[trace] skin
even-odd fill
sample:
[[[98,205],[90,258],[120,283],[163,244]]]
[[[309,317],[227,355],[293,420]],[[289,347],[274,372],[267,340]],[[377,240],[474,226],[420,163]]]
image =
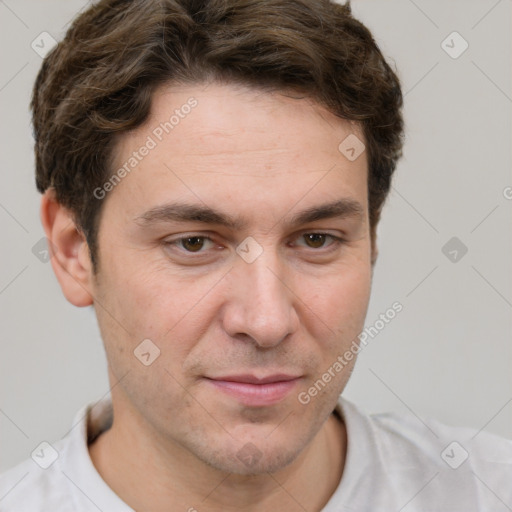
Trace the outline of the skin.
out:
[[[120,137],[115,148],[115,171],[144,143],[155,128],[192,97],[199,102],[104,199],[99,232],[99,274],[93,274],[86,241],[73,222],[70,213],[56,202],[51,189],[42,198],[41,217],[47,236],[57,249],[51,261],[65,296],[74,306],[94,305],[107,355],[114,410],[114,424],[89,447],[92,461],[105,481],[128,505],[137,510],[259,511],[264,510],[321,510],[339,484],[345,459],[346,435],[344,424],[331,414],[353,368],[355,358],[306,405],[299,402],[298,393],[307,391],[351,344],[363,327],[369,300],[375,248],[371,243],[368,213],[366,152],[351,163],[337,148],[350,133],[364,140],[357,124],[340,119],[310,99],[211,82],[187,86],[163,86],[155,92],[150,116],[143,126]],[[241,374],[262,377],[278,373],[298,376],[287,395],[274,403],[254,407],[220,389],[207,378]],[[246,226],[231,227],[196,221],[172,221],[143,225],[136,219],[155,206],[177,201],[212,208],[246,221]],[[300,211],[342,199],[360,203],[362,215],[328,218],[293,226],[290,219]],[[146,367],[133,354],[143,339],[150,339],[160,350],[160,356]],[[251,235],[264,251],[250,264],[235,251],[238,245]],[[236,455],[248,450],[258,454],[250,464]],[[306,233],[325,233],[345,240],[339,244],[331,236],[307,238]],[[212,241],[193,238],[208,235]]]

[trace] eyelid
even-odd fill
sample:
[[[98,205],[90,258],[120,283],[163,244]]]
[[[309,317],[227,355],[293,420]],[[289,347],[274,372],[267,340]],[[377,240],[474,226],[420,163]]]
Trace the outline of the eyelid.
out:
[[[180,236],[173,239],[164,239],[164,245],[168,246],[175,247],[180,253],[190,255],[199,255],[204,254],[208,251],[202,249],[196,252],[186,250],[178,244],[183,240],[194,238],[200,238],[208,241],[215,245],[216,244],[210,235],[194,233],[189,234],[180,234]]]
[[[197,232],[181,234],[174,239],[164,240],[164,245],[174,247],[179,253],[187,255],[187,257],[199,257],[208,254],[209,250],[207,249],[202,249],[196,252],[192,251],[188,251],[179,245],[180,241],[192,238],[201,238],[218,247],[220,244],[213,239],[211,235]],[[304,244],[296,244],[296,246],[300,246],[313,252],[319,253],[328,251],[338,247],[346,241],[341,237],[324,231],[311,229],[298,232],[288,239],[294,243],[298,240],[303,240],[304,235],[313,234],[323,235],[332,240],[330,244],[317,248],[309,247]],[[211,246],[210,250],[214,248]]]
[[[339,245],[345,242],[345,241],[342,237],[323,231],[308,230],[304,230],[297,235],[293,240],[301,239],[306,235],[312,234],[323,235],[332,239],[332,242],[327,245],[321,247],[317,249],[305,246],[307,248],[317,252],[327,249],[335,245]]]

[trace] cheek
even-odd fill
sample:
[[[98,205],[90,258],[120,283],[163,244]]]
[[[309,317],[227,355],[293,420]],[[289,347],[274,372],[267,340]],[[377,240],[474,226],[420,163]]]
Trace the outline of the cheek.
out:
[[[130,368],[138,372],[146,370],[134,356],[134,350],[145,339],[151,340],[161,352],[152,367],[151,376],[141,385],[156,388],[168,389],[176,384],[167,372],[156,374],[153,369],[158,367],[165,368],[180,381],[183,365],[200,340],[204,338],[215,319],[219,298],[218,292],[222,287],[214,289],[219,280],[219,275],[206,276],[200,279],[192,279],[161,269],[149,268],[122,277],[117,270],[111,275],[106,303],[113,316],[118,322],[111,321],[110,315],[103,315],[103,321],[105,326],[103,339],[109,341],[107,350],[111,364],[116,370],[116,375],[121,375]],[[159,378],[162,385],[158,386]]]
[[[105,287],[108,291],[110,305],[118,315],[123,318],[129,332],[138,337],[142,336],[160,338],[171,330],[178,329],[183,319],[204,299],[205,291],[213,285],[213,279],[194,280],[178,274],[167,268],[157,268],[153,265],[132,262],[133,273],[129,269],[129,265],[121,270],[118,266],[113,266]]]
[[[353,268],[348,271],[341,270],[325,279],[312,279],[307,282],[302,295],[305,306],[304,310],[314,331],[314,338],[318,340],[326,339],[325,344],[329,344],[333,351],[343,345],[349,344],[361,331],[363,327],[369,301],[371,284],[371,270],[366,265],[359,268]],[[326,329],[331,335],[326,337],[321,335],[322,330],[325,334]]]

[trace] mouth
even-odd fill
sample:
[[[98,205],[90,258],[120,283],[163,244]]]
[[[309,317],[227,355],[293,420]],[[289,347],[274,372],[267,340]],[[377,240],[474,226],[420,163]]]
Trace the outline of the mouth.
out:
[[[275,374],[262,377],[257,377],[253,375],[246,374],[244,375],[234,375],[217,377],[213,378],[205,377],[205,380],[218,390],[228,395],[247,406],[259,407],[273,405],[285,399],[297,385],[302,377],[293,375],[283,374]]]

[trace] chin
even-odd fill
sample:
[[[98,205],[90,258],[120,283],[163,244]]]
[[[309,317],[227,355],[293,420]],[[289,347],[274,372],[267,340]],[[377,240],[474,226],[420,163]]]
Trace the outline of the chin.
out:
[[[216,469],[226,473],[249,476],[253,476],[279,472],[288,466],[298,457],[300,450],[293,450],[287,451],[282,448],[276,451],[274,448],[265,448],[261,450],[251,443],[246,443],[241,449],[235,452],[216,454],[204,459],[207,464]]]
[[[280,435],[270,434],[274,435],[274,439],[269,438],[268,434],[264,437],[247,436],[235,439],[230,437],[221,441],[208,443],[206,438],[200,446],[196,445],[193,450],[196,457],[209,466],[223,472],[241,475],[258,475],[278,472],[293,463],[307,445],[310,437],[306,435],[298,436],[296,431],[287,435]],[[216,449],[212,450],[215,445]]]

